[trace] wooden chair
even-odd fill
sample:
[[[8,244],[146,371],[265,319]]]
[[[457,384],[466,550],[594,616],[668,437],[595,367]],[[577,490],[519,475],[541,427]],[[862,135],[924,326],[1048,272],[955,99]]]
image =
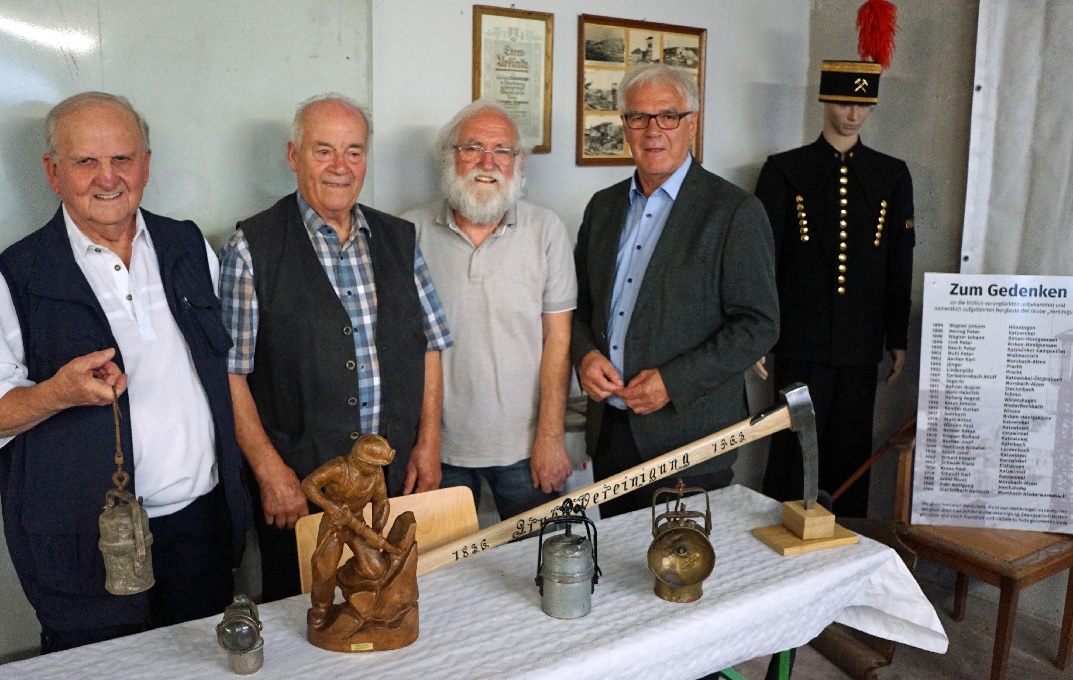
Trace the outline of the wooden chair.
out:
[[[991,680],[1005,679],[1020,591],[1050,576],[1069,570],[1056,666],[1063,670],[1067,667],[1073,640],[1073,536],[1047,532],[916,525],[909,524],[913,447],[915,440],[915,418],[899,429],[903,440],[894,447],[899,453],[895,506],[895,518],[898,523],[897,535],[906,546],[921,557],[954,570],[956,575],[953,619],[959,621],[964,618],[969,576],[1000,588],[1000,596],[991,671]],[[879,459],[874,454],[861,470],[865,469]]]
[[[460,486],[390,498],[390,512],[386,527],[390,528],[396,516],[406,511],[414,512],[417,523],[416,539],[418,546],[419,562],[421,553],[450,541],[478,531],[478,519],[472,493],[468,487]],[[323,512],[300,518],[295,527],[302,593],[308,593],[312,585],[311,557],[315,549],[318,532]],[[347,546],[343,552],[340,564],[351,557],[352,553]],[[371,507],[367,505],[364,512],[366,522],[371,522]]]

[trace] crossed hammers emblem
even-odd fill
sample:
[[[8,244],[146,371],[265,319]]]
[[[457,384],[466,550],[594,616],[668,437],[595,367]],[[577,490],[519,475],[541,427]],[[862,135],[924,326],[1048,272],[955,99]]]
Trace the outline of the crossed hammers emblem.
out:
[[[868,86],[868,82],[866,78],[857,78],[855,81],[855,92],[866,91]]]

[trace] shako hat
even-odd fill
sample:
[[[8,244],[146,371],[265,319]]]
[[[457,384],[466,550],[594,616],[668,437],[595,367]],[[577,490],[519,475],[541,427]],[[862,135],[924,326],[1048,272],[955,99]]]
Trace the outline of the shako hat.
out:
[[[889,67],[891,56],[894,50],[894,36],[898,29],[896,21],[896,7],[887,0],[868,0],[858,9],[857,26],[859,34],[858,51],[861,61],[826,60],[822,63],[819,93],[819,102],[875,105],[878,101],[879,81],[882,70]]]

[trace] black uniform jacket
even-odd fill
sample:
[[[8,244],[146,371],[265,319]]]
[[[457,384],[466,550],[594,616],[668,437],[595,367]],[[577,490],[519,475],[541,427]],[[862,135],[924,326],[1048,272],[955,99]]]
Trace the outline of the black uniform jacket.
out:
[[[774,233],[781,334],[774,350],[777,356],[842,366],[878,363],[885,349],[906,349],[914,246],[912,181],[906,163],[858,143],[843,156],[821,136],[815,143],[769,157],[762,169],[755,192],[766,209]]]

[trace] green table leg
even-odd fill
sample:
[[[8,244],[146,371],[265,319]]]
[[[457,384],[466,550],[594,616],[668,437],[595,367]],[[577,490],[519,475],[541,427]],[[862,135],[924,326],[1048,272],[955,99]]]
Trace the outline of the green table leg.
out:
[[[785,650],[777,654],[778,662],[778,680],[790,680],[790,675],[791,671],[790,664],[790,650]],[[730,680],[748,680],[743,675],[732,668],[728,668],[719,672],[717,676]]]

